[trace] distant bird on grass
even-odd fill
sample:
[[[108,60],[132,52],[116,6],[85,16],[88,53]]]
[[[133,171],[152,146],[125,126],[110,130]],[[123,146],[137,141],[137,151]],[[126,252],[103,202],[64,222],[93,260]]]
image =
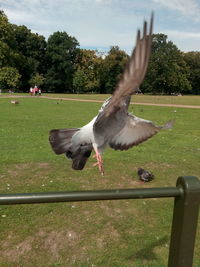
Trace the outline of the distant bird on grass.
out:
[[[148,32],[147,22],[145,20],[142,35],[139,29],[137,33],[136,45],[125,69],[121,79],[117,85],[115,90],[112,96],[104,102],[97,116],[92,119],[89,123],[81,128],[61,129],[55,129],[50,131],[49,140],[53,150],[57,154],[65,154],[70,159],[72,159],[72,168],[76,170],[82,170],[91,154],[92,150],[94,149],[97,162],[93,165],[97,165],[101,174],[104,175],[103,160],[101,156],[107,145],[116,150],[126,150],[143,142],[157,133],[162,129],[167,129],[172,127],[172,121],[163,126],[157,126],[151,121],[142,119],[128,113],[128,108],[132,94],[136,93],[145,76],[151,51],[153,19],[153,15],[152,15]]]
[[[137,172],[139,179],[143,182],[149,182],[154,179],[154,175],[150,172],[141,168],[138,168],[138,172]]]
[[[19,103],[19,101],[11,100],[11,104],[13,104],[18,105]]]

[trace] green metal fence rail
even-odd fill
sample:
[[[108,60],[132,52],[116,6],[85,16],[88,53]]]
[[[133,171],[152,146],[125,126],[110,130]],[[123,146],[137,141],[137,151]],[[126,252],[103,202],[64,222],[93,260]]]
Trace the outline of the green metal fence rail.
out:
[[[171,237],[169,252],[168,267],[192,267],[196,232],[198,219],[200,200],[200,182],[198,178],[194,176],[189,176],[185,177],[179,177],[177,181],[176,187],[151,188],[139,189],[125,189],[107,190],[85,191],[72,191],[60,192],[38,193],[8,194],[0,194],[0,205],[25,204],[43,203],[62,202],[90,201],[105,200],[134,199],[171,197],[175,198],[172,224]]]

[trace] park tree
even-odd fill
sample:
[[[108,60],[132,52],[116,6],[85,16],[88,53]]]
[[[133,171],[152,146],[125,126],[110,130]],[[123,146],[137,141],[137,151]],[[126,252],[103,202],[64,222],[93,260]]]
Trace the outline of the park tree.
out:
[[[30,79],[37,73],[43,73],[45,70],[45,63],[44,58],[45,56],[46,42],[44,37],[37,34],[33,33],[25,26],[20,26],[14,25],[14,31],[15,41],[16,45],[14,49],[20,56],[18,59],[17,66],[20,74],[22,75],[23,79],[20,86],[22,90],[27,91],[29,84]]]
[[[0,52],[1,50],[0,55],[0,67],[9,66],[10,64],[10,58],[11,50],[9,46],[4,42],[0,40]]]
[[[16,68],[10,67],[2,67],[4,68],[0,68],[0,89],[10,89],[14,90],[18,87],[19,83],[19,80],[21,76]]]
[[[83,69],[80,69],[80,68],[76,70],[73,76],[73,86],[74,90],[73,93],[81,93],[85,91],[87,87],[88,79],[87,75],[86,74]]]
[[[149,64],[146,77],[141,87],[142,91],[155,94],[188,93],[191,91],[191,86],[189,80],[188,81],[189,75],[189,70],[181,52],[171,41],[167,41],[167,35],[163,34],[154,34],[152,44],[152,53]]]
[[[47,42],[46,57],[46,63],[47,71],[45,75],[45,84],[46,90],[55,92],[59,93],[69,91],[67,92],[72,92],[73,88],[73,75],[75,71],[75,61],[78,51],[77,46],[79,45],[77,40],[73,37],[69,36],[66,32],[56,32],[50,36]]]
[[[129,57],[128,56],[124,51],[120,50],[118,46],[113,46],[108,53],[108,54],[101,65],[100,72],[100,78],[101,76],[100,83],[100,87],[101,85],[100,92],[103,93],[111,93],[113,92],[115,88],[117,83],[121,77],[124,68],[127,62]]]
[[[42,74],[36,73],[37,74],[33,75],[29,81],[29,84],[32,86],[36,85],[40,87],[44,84],[44,80],[45,80],[44,76]]]
[[[37,34],[32,33],[30,29],[25,26],[18,26],[14,24],[9,23],[7,17],[2,10],[0,12],[0,51],[1,49],[0,58],[0,67],[11,67],[17,69],[22,78],[20,82],[20,89],[24,91],[28,91],[29,81],[32,76],[38,72],[42,73],[45,69],[44,58],[45,52],[46,42],[44,37]]]
[[[194,51],[190,52],[189,52],[182,54],[184,55],[184,59],[187,64],[187,65],[189,68],[189,76],[188,80],[190,81],[192,88],[192,93],[195,94],[200,94],[200,52]]]
[[[0,11],[0,67],[4,67],[8,66],[17,68],[18,58],[19,60],[19,54],[12,48],[16,47],[16,42],[15,42],[13,25],[9,23],[8,19],[4,12],[2,11]]]
[[[13,27],[11,23],[9,23],[8,19],[4,12],[5,11],[0,10],[0,40],[8,45],[8,46],[12,46],[14,43]]]
[[[99,69],[102,62],[102,58],[97,55],[97,51],[92,50],[80,49],[79,48],[77,55],[76,62],[75,66],[76,70],[73,77],[73,82],[74,92],[95,92],[99,91],[100,81]]]

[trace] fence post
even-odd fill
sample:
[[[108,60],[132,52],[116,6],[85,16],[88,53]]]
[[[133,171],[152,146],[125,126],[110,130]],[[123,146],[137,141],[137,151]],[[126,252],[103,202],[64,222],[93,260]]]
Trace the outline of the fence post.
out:
[[[200,201],[200,182],[197,177],[191,176],[186,177],[179,177],[177,181],[177,187],[182,188],[183,192],[182,196],[175,197],[173,217],[169,253],[168,267],[192,267],[195,241],[196,232],[198,220],[199,207]]]

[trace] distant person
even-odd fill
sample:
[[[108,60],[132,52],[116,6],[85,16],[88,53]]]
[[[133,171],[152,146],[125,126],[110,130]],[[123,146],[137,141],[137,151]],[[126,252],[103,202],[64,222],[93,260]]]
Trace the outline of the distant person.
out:
[[[33,96],[33,89],[34,88],[30,87],[30,95]]]
[[[41,89],[39,87],[38,91],[38,95],[41,96]]]
[[[2,90],[0,88],[0,96],[2,94]]]
[[[38,93],[38,88],[35,84],[34,91],[36,96]]]

